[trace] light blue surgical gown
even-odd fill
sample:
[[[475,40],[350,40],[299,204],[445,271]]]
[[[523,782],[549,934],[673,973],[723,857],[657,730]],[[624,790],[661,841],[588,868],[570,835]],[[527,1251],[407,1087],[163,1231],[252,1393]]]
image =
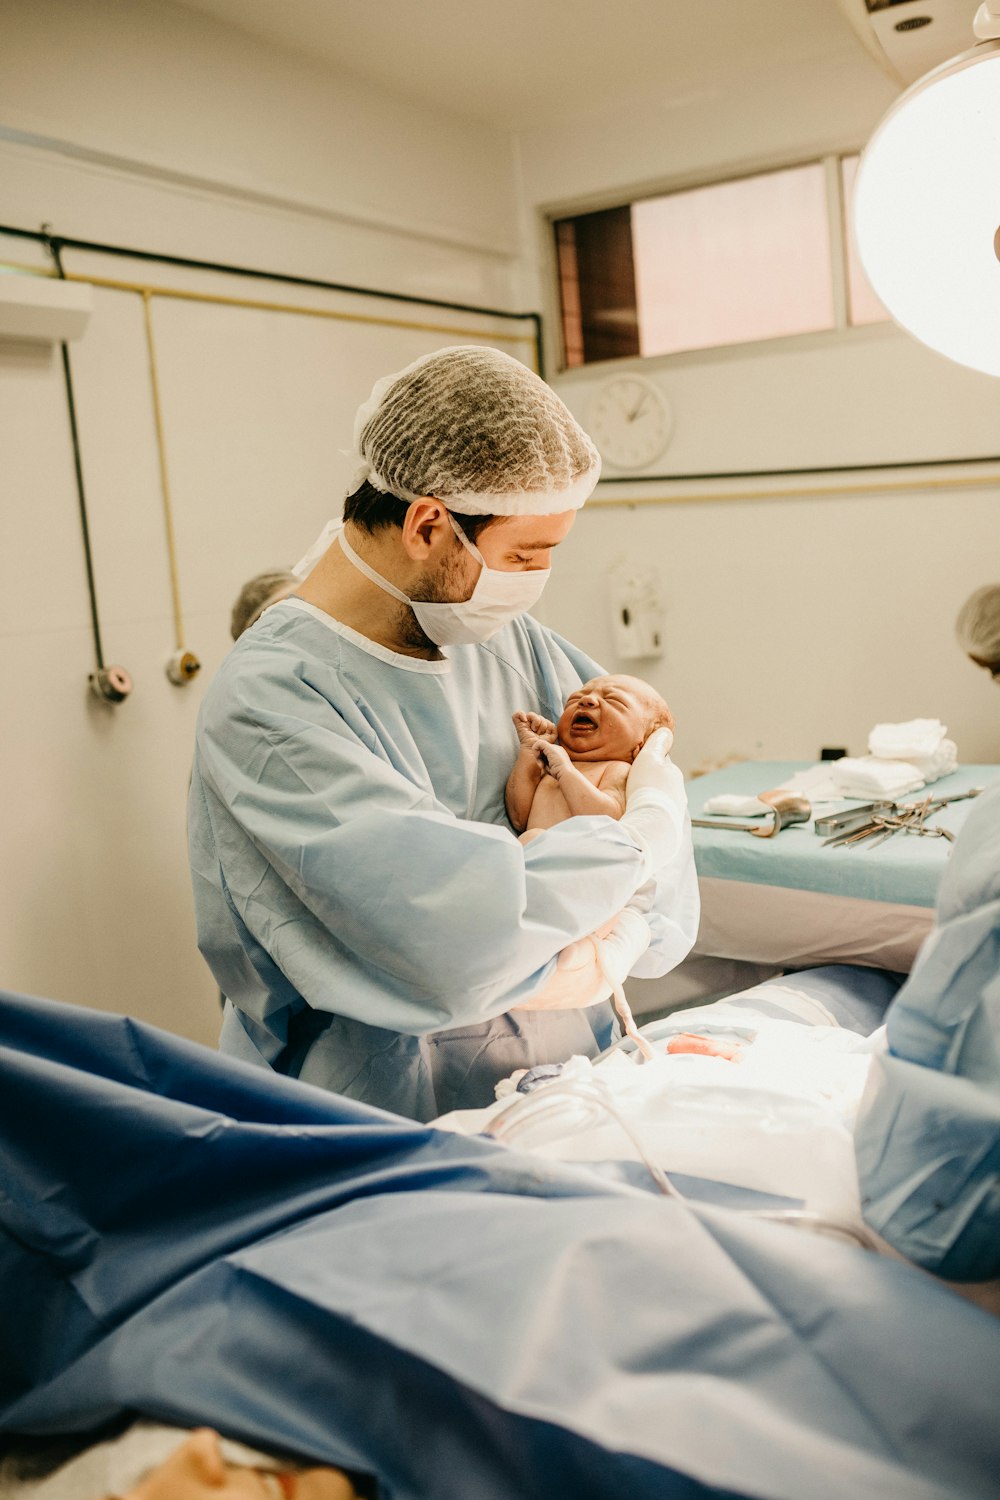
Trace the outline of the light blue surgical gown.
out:
[[[875,1057],[856,1128],[856,1150],[866,1218],[887,1240],[909,1258],[948,1279],[979,1282],[1000,1276],[1000,785],[979,796],[959,836],[940,887],[935,928],[922,949],[912,974],[898,993],[887,1014],[888,1051]]]
[[[519,747],[510,716],[519,708],[557,719],[567,694],[600,670],[590,659],[525,615],[482,645],[451,647],[443,661],[418,660],[381,648],[300,599],[274,605],[236,645],[207,691],[199,718],[189,811],[189,840],[199,945],[228,1001],[220,1044],[224,1051],[416,1119],[490,1102],[494,1083],[517,1067],[596,1053],[611,1036],[608,1005],[570,1012],[508,1012],[544,983],[561,948],[593,931],[627,904],[642,879],[641,849],[623,826],[606,817],[573,818],[524,846],[507,823],[503,788]],[[633,972],[646,978],[665,973],[690,951],[699,922],[697,884],[689,838],[659,880],[650,919],[653,943]]]

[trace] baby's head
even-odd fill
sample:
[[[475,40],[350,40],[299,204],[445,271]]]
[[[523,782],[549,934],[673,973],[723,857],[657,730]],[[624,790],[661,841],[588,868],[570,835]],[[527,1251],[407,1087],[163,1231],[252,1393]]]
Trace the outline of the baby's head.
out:
[[[609,675],[593,679],[569,696],[557,725],[557,740],[574,760],[593,761],[617,760],[631,762],[653,730],[661,727],[674,728],[674,720],[668,705],[652,687],[641,679],[624,675]]]

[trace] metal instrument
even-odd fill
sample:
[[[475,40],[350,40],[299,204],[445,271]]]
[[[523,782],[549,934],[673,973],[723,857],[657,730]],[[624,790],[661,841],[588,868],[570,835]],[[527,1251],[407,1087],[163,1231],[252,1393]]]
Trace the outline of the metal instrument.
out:
[[[692,826],[746,832],[759,838],[770,838],[789,825],[808,821],[812,813],[811,804],[804,796],[786,791],[774,790],[758,794],[761,801],[767,803],[773,810],[774,815],[771,821],[762,825],[760,823],[727,819],[692,819]]]
[[[824,840],[824,846],[842,848],[857,844],[871,849],[900,832],[925,837],[945,838],[949,843],[955,840],[955,833],[941,825],[926,826],[926,819],[950,804],[978,796],[983,788],[974,788],[949,797],[927,797],[916,803],[877,803],[854,809],[843,815],[833,815],[820,821],[836,829],[839,816],[845,825]]]
[[[894,814],[896,810],[896,802],[889,800],[882,800],[852,807],[816,818],[814,825],[814,834],[827,839],[852,832],[870,823],[874,814]]]

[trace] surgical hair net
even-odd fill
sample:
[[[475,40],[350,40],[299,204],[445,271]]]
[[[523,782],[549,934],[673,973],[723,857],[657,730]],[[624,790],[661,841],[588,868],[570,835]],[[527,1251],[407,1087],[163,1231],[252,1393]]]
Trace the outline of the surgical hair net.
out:
[[[991,664],[1000,664],[1000,584],[982,586],[968,598],[960,611],[956,621],[956,633],[965,652]]]
[[[366,479],[373,487],[407,501],[433,495],[452,510],[471,515],[539,515],[579,508],[591,493],[601,471],[598,450],[554,391],[521,362],[493,348],[458,345],[440,350],[377,382],[355,420],[354,443],[360,467],[351,490]]]
[[[264,571],[250,579],[242,588],[233,606],[231,617],[231,635],[235,641],[254,623],[268,603],[272,602],[274,596],[291,592],[300,583],[300,578],[286,569]]]

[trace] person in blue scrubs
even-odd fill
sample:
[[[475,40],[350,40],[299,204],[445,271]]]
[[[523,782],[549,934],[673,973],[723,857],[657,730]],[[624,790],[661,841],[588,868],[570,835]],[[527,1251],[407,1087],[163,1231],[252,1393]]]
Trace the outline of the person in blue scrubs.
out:
[[[886,1015],[886,1046],[874,1059],[854,1132],[865,1219],[897,1250],[928,1270],[956,1282],[990,1282],[1000,1277],[1000,789],[999,785],[978,796],[955,845],[939,890],[936,925]]]
[[[494,1083],[517,1068],[597,1053],[611,1039],[610,978],[663,975],[687,954],[698,929],[698,896],[682,777],[659,746],[647,745],[632,767],[624,818],[574,818],[522,847],[505,817],[504,784],[518,745],[511,715],[525,709],[555,721],[568,693],[601,671],[592,660],[526,614],[544,588],[551,560],[599,476],[597,451],[558,397],[519,362],[491,348],[460,347],[440,351],[379,382],[355,422],[358,472],[339,527],[329,528],[296,595],[272,606],[238,642],[207,692],[200,715],[190,797],[190,851],[199,945],[227,998],[221,1050],[418,1120],[491,1102]],[[619,924],[588,970],[566,971],[558,956],[617,916]]]

